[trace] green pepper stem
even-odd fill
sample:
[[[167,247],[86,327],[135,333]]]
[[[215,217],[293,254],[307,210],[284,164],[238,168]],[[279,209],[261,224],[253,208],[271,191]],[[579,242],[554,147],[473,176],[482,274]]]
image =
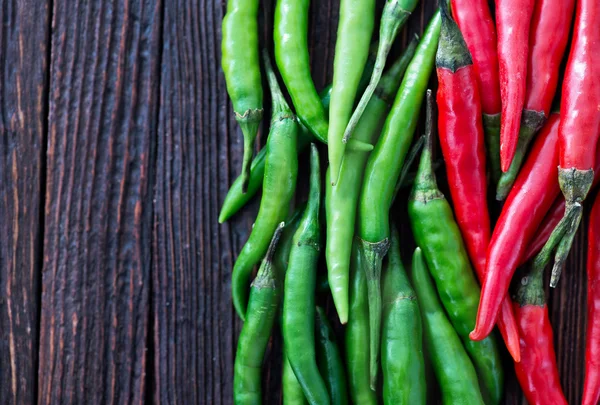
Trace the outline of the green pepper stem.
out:
[[[416,178],[415,179],[414,191],[424,191],[437,190],[437,184],[435,174],[433,170],[432,149],[433,151],[433,133],[434,129],[433,118],[433,100],[432,91],[428,88],[426,98],[426,126],[424,146],[422,151]]]
[[[483,123],[487,153],[487,157],[490,163],[489,169],[491,173],[492,181],[497,184],[502,174],[500,160],[500,114],[487,114],[483,113]]]
[[[420,151],[426,141],[425,136],[421,136],[413,146],[409,152],[405,160],[402,170],[395,187],[394,194],[392,200],[391,205],[393,205],[399,191],[404,185],[406,181],[409,174],[409,170]]]
[[[376,389],[378,366],[381,331],[382,302],[381,295],[381,277],[382,261],[388,250],[390,245],[389,237],[379,242],[373,243],[360,239],[360,251],[363,257],[363,264],[367,282],[367,290],[369,311],[370,361],[370,385],[372,390]]]
[[[381,20],[379,45],[372,75],[369,83],[348,123],[343,136],[343,143],[348,143],[357,124],[372,96],[376,89],[383,72],[389,52],[399,30],[410,16],[411,12],[400,7],[400,0],[389,0],[385,4]]]
[[[287,114],[292,113],[283,95],[276,76],[267,50],[263,48],[263,58],[272,100],[272,116],[274,120],[278,114]]]
[[[285,222],[281,222],[276,229],[270,243],[265,257],[251,286],[257,288],[273,287],[273,281],[276,276],[272,270],[273,260],[274,255],[280,238],[285,226]]]

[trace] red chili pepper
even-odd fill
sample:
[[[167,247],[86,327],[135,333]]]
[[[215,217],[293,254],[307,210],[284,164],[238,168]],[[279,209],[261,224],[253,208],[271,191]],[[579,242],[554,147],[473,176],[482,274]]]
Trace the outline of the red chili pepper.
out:
[[[545,245],[554,229],[556,228],[563,216],[565,211],[565,198],[561,195],[559,195],[545,217],[542,223],[535,233],[535,237],[530,243],[520,262],[521,266],[533,258],[542,248]],[[594,169],[594,178],[592,188],[594,188],[600,181],[600,143],[596,152],[596,161]]]
[[[490,239],[490,222],[487,204],[485,150],[481,106],[476,76],[471,56],[458,27],[449,14],[446,2],[442,2],[442,25],[436,60],[437,73],[439,85],[437,96],[439,112],[438,125],[440,140],[457,221],[471,259],[480,280],[484,280],[486,255]],[[520,360],[518,332],[509,297],[498,320],[498,325],[508,348],[515,361]]]
[[[587,317],[588,321],[586,343],[586,356],[585,379],[582,405],[596,405],[600,400],[600,194],[597,194],[590,216],[588,234],[588,253],[587,264],[588,286],[588,312]]]
[[[526,86],[528,49],[530,25],[535,3],[535,0],[497,0],[496,5],[496,18],[498,34],[498,49],[500,84],[502,107],[500,141],[501,168],[503,172],[507,171],[515,153],[517,144],[522,110],[524,105]]]
[[[483,114],[493,115],[501,112],[501,104],[498,67],[498,58],[496,44],[496,29],[486,0],[452,0],[452,9],[454,17],[461,31],[472,58],[478,84]]]
[[[501,174],[500,163],[500,143],[499,139],[501,104],[498,62],[496,28],[489,9],[487,0],[451,0],[453,14],[462,33],[473,60],[473,64],[477,79],[483,114],[483,123],[485,134],[485,139],[493,181],[496,183]]]
[[[527,151],[531,140],[539,130],[548,117],[557,86],[560,66],[568,41],[575,4],[575,0],[536,0],[530,31],[527,79],[524,108],[522,114],[518,139],[517,148],[509,168],[507,172],[503,174],[498,184],[497,195],[497,200],[504,200],[516,178]]]
[[[486,277],[483,283],[476,326],[470,337],[474,340],[480,340],[489,335],[496,321],[500,307],[507,293],[511,278],[522,256],[547,212],[561,191],[556,180],[556,167],[558,163],[558,136],[559,118],[558,114],[552,114],[535,142],[527,160],[512,189],[503,208],[493,233],[487,256]]]
[[[558,405],[567,404],[561,386],[557,368],[555,352],[553,344],[553,333],[550,323],[548,309],[545,300],[543,285],[543,267],[538,270],[534,270],[527,276],[522,279],[514,305],[515,315],[519,326],[520,346],[522,355],[521,362],[515,364],[516,375],[529,404],[534,405]]]
[[[600,129],[600,51],[600,30],[597,25],[600,20],[600,2],[596,0],[579,0],[577,4],[576,17],[571,48],[563,83],[561,103],[561,123],[559,129],[559,166],[558,173],[559,183],[566,201],[565,213],[555,232],[559,231],[563,225],[569,228],[562,238],[552,238],[543,249],[552,250],[556,248],[555,260],[550,285],[555,287],[571,247],[573,239],[582,217],[581,203],[585,200],[593,182],[596,151]]]

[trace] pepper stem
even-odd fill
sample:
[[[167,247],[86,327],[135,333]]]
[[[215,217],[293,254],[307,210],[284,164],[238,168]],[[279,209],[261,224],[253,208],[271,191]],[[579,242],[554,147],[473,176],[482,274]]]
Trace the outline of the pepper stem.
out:
[[[424,191],[437,190],[437,183],[433,167],[432,151],[433,149],[433,100],[432,91],[428,88],[426,95],[426,117],[425,138],[414,186],[414,191]]]
[[[523,110],[518,142],[516,151],[508,171],[502,174],[497,184],[496,197],[497,201],[502,201],[507,197],[518,174],[531,141],[535,135],[543,125],[547,118],[543,111]]]
[[[392,201],[391,205],[393,205],[399,191],[402,188],[406,181],[409,173],[409,170],[422,148],[425,142],[425,136],[421,136],[417,141],[412,147],[409,152],[406,158],[400,175],[396,184]]]
[[[378,49],[374,67],[370,81],[346,127],[343,138],[343,143],[348,143],[356,126],[372,96],[376,89],[383,72],[388,55],[399,30],[404,24],[410,15],[411,11],[403,9],[400,5],[400,0],[388,0],[385,5],[382,14],[380,28],[380,36]]]
[[[276,119],[276,116],[280,114],[290,114],[291,110],[284,97],[279,86],[277,78],[273,69],[271,61],[267,50],[263,48],[263,58],[272,100],[272,120]]]
[[[252,160],[254,148],[254,144],[263,115],[263,109],[248,109],[242,114],[235,112],[235,118],[242,131],[244,143],[241,178],[242,180],[241,190],[244,195],[247,192],[251,169]]]
[[[437,68],[443,68],[448,69],[454,72],[463,67],[473,64],[471,56],[463,36],[458,26],[452,17],[449,4],[447,0],[440,1],[441,17],[441,29],[438,50],[436,56],[436,64]]]
[[[390,245],[389,237],[379,242],[373,243],[360,239],[360,253],[363,258],[363,264],[367,282],[367,289],[369,312],[369,331],[370,365],[369,372],[371,389],[375,391],[377,382],[378,364],[381,335],[382,300],[381,295],[381,277],[382,261],[388,250]]]
[[[483,113],[483,123],[487,153],[487,156],[490,163],[490,170],[493,183],[498,183],[499,180],[502,174],[500,159],[500,114],[487,114]]]
[[[285,226],[285,222],[281,222],[276,229],[272,238],[265,257],[252,284],[253,287],[258,288],[273,287],[273,282],[275,275],[273,271],[272,272],[273,259],[276,249],[278,243]]]
[[[517,303],[522,307],[528,305],[543,306],[546,302],[544,289],[543,288],[543,274],[545,266],[541,267],[532,266],[530,272],[520,280],[520,283],[514,298]]]

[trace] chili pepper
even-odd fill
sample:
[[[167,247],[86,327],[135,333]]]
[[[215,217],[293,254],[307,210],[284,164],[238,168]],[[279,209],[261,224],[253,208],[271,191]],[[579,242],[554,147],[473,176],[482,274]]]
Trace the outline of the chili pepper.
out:
[[[315,145],[311,146],[311,166],[309,200],[297,231],[294,236],[285,279],[283,307],[283,337],[288,359],[309,403],[314,404],[330,404],[326,386],[318,371],[316,359],[314,327],[315,317],[315,289],[317,266],[320,247],[320,232],[319,217],[321,193],[321,184],[318,152]]]
[[[283,405],[301,405],[308,404],[301,387],[290,365],[285,352],[283,353],[282,380],[282,387]]]
[[[528,157],[505,203],[493,233],[487,256],[486,277],[483,283],[476,327],[470,336],[474,341],[486,337],[491,331],[495,323],[499,309],[506,296],[511,278],[521,258],[538,227],[559,193],[559,188],[556,176],[556,167],[558,163],[558,138],[559,114],[551,114],[546,124],[538,136]]]
[[[326,197],[325,201],[327,226],[326,257],[328,268],[328,276],[333,298],[341,323],[346,324],[348,317],[348,291],[350,259],[355,227],[356,210],[362,181],[362,177],[368,156],[367,152],[347,151],[341,169],[337,185],[333,187],[329,181],[326,182]],[[375,96],[371,100],[356,129],[354,139],[367,143],[373,143],[379,135],[386,114],[390,108],[391,100],[399,88],[404,72],[414,53],[417,43],[415,38],[405,50],[403,54],[386,73],[382,78],[377,88]]]
[[[482,392],[488,403],[499,403],[503,390],[503,372],[496,340],[493,335],[480,342],[471,341],[468,335],[475,322],[479,293],[479,287],[474,277],[458,226],[454,220],[450,205],[438,188],[435,176],[432,170],[433,116],[433,103],[430,89],[427,93],[428,103],[426,126],[426,142],[422,153],[418,171],[408,205],[409,216],[416,244],[421,247],[427,263],[435,282],[442,303],[448,314],[450,320],[471,358],[479,376]]]
[[[308,19],[310,0],[278,0],[275,8],[273,41],[274,39],[275,60],[299,118],[306,127],[319,138],[327,138],[328,125],[325,110],[318,95],[311,75],[310,62],[307,39]]]
[[[567,404],[560,383],[556,362],[556,358],[553,343],[553,335],[543,289],[543,267],[535,268],[527,275],[522,278],[515,298],[514,307],[516,318],[518,322],[522,357],[520,362],[514,364],[517,377],[529,404],[538,405],[554,404],[558,405]]]
[[[522,113],[521,124],[516,151],[513,159],[507,172],[502,174],[497,189],[497,199],[502,200],[506,197],[517,176],[531,140],[539,130],[549,115],[558,81],[559,69],[568,40],[574,8],[575,0],[554,1],[550,0],[537,0],[532,20],[529,41],[528,69],[524,108]]]
[[[350,395],[353,403],[364,405],[377,405],[377,397],[375,391],[370,386],[369,363],[370,359],[369,348],[369,318],[367,294],[367,286],[365,274],[362,269],[362,265],[357,243],[355,242],[352,247],[350,289],[350,307],[348,321],[345,330],[345,354]]]
[[[524,264],[535,256],[543,247],[548,240],[552,232],[558,225],[565,211],[565,202],[564,197],[561,195],[555,199],[554,203],[544,218],[543,222],[536,231],[533,239],[529,244],[527,249],[520,261],[520,265]],[[595,188],[600,181],[600,145],[598,145],[596,153],[596,158],[594,170],[594,178],[592,188]]]
[[[344,366],[342,360],[342,356],[336,342],[335,335],[323,309],[317,305],[316,310],[316,317],[317,341],[316,345],[317,351],[317,360],[320,372],[324,379],[331,399],[331,404],[343,405],[348,403],[347,385]]]
[[[252,283],[249,302],[249,315],[241,330],[235,358],[233,390],[234,394],[234,400],[236,404],[252,404],[261,403],[261,367],[276,316],[281,294],[281,282],[277,278],[277,272],[273,268],[272,258],[279,238],[284,226],[283,222],[278,225],[270,242],[268,250],[255,279]]]
[[[525,99],[530,25],[534,9],[535,0],[497,0],[496,5],[496,24],[498,32],[498,50],[500,85],[502,105],[500,136],[500,146],[501,168],[503,172],[507,171],[511,163],[516,150],[521,119],[521,115]]]
[[[328,150],[332,184],[337,181],[346,143],[342,142],[343,134],[350,118],[360,78],[368,56],[370,43],[374,22],[375,0],[341,0],[334,61],[333,81],[329,113]]]
[[[234,306],[239,316],[244,320],[248,290],[248,284],[254,265],[260,261],[265,253],[269,242],[269,237],[279,222],[285,219],[287,215],[288,207],[295,190],[298,166],[297,153],[297,142],[298,126],[295,118],[284,99],[269,61],[268,56],[265,51],[265,66],[271,92],[273,107],[272,123],[267,142],[267,151],[263,189],[264,189],[258,214],[250,235],[235,263],[232,274],[232,294]]]
[[[597,49],[600,42],[600,31],[597,27],[600,19],[600,2],[593,0],[581,0],[577,2],[576,17],[570,53],[563,81],[561,104],[561,121],[559,129],[559,159],[558,180],[566,202],[565,214],[561,222],[571,223],[576,226],[568,226],[573,233],[567,232],[561,240],[554,245],[547,244],[544,249],[556,249],[555,261],[552,271],[550,286],[555,287],[569,252],[576,231],[581,219],[581,204],[585,199],[593,182],[596,147],[600,133],[600,63],[600,54]]]
[[[259,0],[228,0],[227,11],[222,23],[222,66],[224,73],[228,92],[233,104],[235,117],[242,130],[244,141],[244,151],[242,165],[242,193],[246,190],[249,179],[254,143],[263,114],[263,96],[259,58],[258,29],[257,17],[259,4]]]
[[[483,124],[485,132],[485,139],[494,182],[497,182],[501,174],[499,150],[500,146],[499,138],[501,103],[499,80],[496,29],[486,0],[452,0],[452,11],[472,57],[473,65],[477,80],[483,114]]]
[[[219,223],[225,222],[242,208],[258,191],[261,187],[263,183],[265,159],[266,155],[266,147],[263,147],[256,156],[252,163],[247,189],[245,193],[242,190],[242,176],[239,176],[232,184],[224,200],[219,217]],[[377,49],[376,43],[371,45],[371,50],[364,70],[359,83],[359,92],[362,92],[367,86],[373,68],[376,49]],[[298,134],[297,149],[300,154],[310,143],[313,138],[308,130],[302,126]],[[319,96],[326,112],[328,111],[331,91],[331,85],[327,85],[321,92]],[[353,143],[349,148],[365,149],[361,145]]]
[[[412,141],[425,91],[434,63],[440,29],[440,18],[438,10],[429,23],[409,65],[391,110],[386,120],[380,137],[375,148],[369,157],[365,171],[359,206],[359,245],[367,278],[369,302],[370,338],[371,384],[373,388],[377,377],[381,319],[381,297],[380,286],[381,264],[389,245],[389,208],[394,195],[395,187],[407,152]]]
[[[396,229],[392,227],[391,240],[387,264],[383,273],[383,311],[382,334],[382,346],[383,394],[384,404],[408,404],[413,405],[426,404],[425,370],[422,343],[423,339],[421,317],[416,295],[409,281],[401,260],[399,235]]]
[[[417,248],[414,253],[412,263],[412,280],[416,291],[423,320],[423,326],[425,341],[435,374],[440,386],[442,395],[442,403],[447,405],[458,404],[485,404],[478,383],[475,369],[465,350],[457,333],[446,316],[439,299],[427,268],[426,262],[420,248]]]
[[[600,400],[600,298],[600,226],[600,194],[597,194],[590,216],[588,232],[587,271],[587,319],[586,352],[585,380],[582,405],[596,405]]]
[[[386,0],[382,13],[380,24],[379,43],[374,69],[368,86],[362,96],[345,129],[343,140],[344,143],[348,142],[354,131],[371,98],[375,92],[382,75],[389,52],[394,41],[400,29],[406,22],[418,3],[418,0]]]
[[[446,2],[442,0],[442,27],[436,61],[439,86],[437,94],[437,102],[439,110],[438,124],[441,147],[444,158],[456,219],[472,263],[480,280],[485,279],[485,266],[487,250],[490,239],[490,220],[487,205],[485,150],[481,109],[475,71],[469,52],[458,27],[452,19]],[[498,321],[499,328],[509,350],[515,361],[519,361],[519,339],[516,325],[509,298],[507,298]]]

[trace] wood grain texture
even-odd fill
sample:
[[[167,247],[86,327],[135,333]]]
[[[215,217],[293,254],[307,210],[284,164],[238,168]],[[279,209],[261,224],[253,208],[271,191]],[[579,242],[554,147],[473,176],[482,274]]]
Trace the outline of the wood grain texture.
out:
[[[42,187],[48,94],[47,79],[50,22],[49,17],[49,1],[41,0],[0,0],[0,402],[4,404],[31,404],[35,402],[39,311],[39,281],[41,273],[41,208],[43,204]]]
[[[139,404],[143,402],[147,383],[146,374],[151,256],[152,164],[157,131],[158,97],[162,5],[160,1],[144,0],[104,1],[55,1],[53,9],[52,56],[50,72],[49,130],[47,156],[45,217],[38,404]]]

